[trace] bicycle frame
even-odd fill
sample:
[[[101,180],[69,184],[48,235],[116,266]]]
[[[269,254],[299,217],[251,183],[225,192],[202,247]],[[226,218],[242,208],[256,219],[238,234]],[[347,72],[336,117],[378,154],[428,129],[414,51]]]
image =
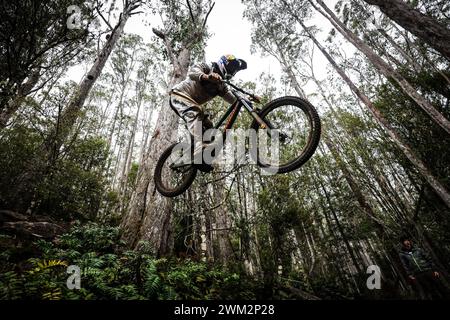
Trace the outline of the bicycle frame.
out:
[[[167,148],[156,163],[154,176],[156,189],[163,195],[169,197],[175,197],[186,191],[193,182],[198,170],[207,173],[216,168],[214,161],[218,164],[223,160],[228,164],[238,165],[242,163],[240,159],[246,160],[249,156],[255,160],[257,165],[272,174],[290,172],[297,169],[309,160],[314,153],[320,141],[321,125],[319,116],[313,105],[304,99],[292,96],[281,97],[273,100],[261,109],[254,107],[252,101],[259,102],[257,97],[226,81],[224,83],[233,88],[229,91],[237,100],[228,107],[215,125],[207,121],[207,115],[201,118],[208,122],[202,129],[212,128],[212,131],[206,131],[200,146],[193,135]],[[251,132],[230,132],[243,107],[254,119],[250,127]],[[299,134],[289,132],[305,125],[296,119],[304,120],[306,115],[307,138],[303,138],[305,130],[301,127]],[[184,175],[179,176],[163,173],[163,170],[166,166]],[[288,153],[280,158],[278,146],[287,146]],[[230,149],[223,143],[227,139],[233,139]],[[175,185],[173,183],[167,184],[167,179],[176,178]],[[271,139],[270,147],[266,142],[266,133]],[[269,160],[264,155],[268,150],[271,155]],[[271,161],[273,154],[277,158],[275,163]],[[225,147],[226,152],[219,154],[220,150]],[[292,109],[278,109],[286,106]],[[234,138],[239,139],[234,145]],[[294,140],[299,136],[301,140]],[[232,160],[232,163],[228,163],[228,159]],[[300,146],[299,142],[305,144]],[[281,165],[279,159],[283,160]],[[267,150],[268,146],[272,149]]]
[[[245,94],[251,96],[255,96],[240,88],[229,82],[224,82],[229,85],[235,89],[231,91],[236,98],[238,100],[228,108],[224,115],[220,118],[218,122],[214,127],[214,129],[219,129],[226,120],[229,116],[229,118],[225,125],[224,132],[229,129],[231,129],[235,122],[243,106],[250,114],[260,125],[262,129],[268,128],[272,129],[271,124],[264,121],[258,114],[258,109],[254,108],[252,103],[237,93],[239,91]]]
[[[235,89],[230,92],[235,96],[237,100],[232,104],[213,127],[214,130],[219,130],[223,123],[227,121],[223,130],[222,135],[224,144],[227,137],[226,131],[232,128],[243,106],[245,108],[260,126],[260,128],[265,129],[273,129],[273,127],[268,120],[264,121],[258,114],[258,109],[254,108],[252,103],[248,100],[239,94],[238,95],[238,91],[252,97],[256,97],[253,94],[249,93],[242,89],[236,86],[228,81],[223,81]],[[172,169],[183,167],[189,165],[183,162],[177,164],[172,164]],[[270,130],[268,130],[269,137],[271,135]]]

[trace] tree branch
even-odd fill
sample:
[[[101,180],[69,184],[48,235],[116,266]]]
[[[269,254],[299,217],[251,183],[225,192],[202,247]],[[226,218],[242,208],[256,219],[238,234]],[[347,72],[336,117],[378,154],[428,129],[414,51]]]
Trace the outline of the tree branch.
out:
[[[153,33],[160,38],[165,41],[166,39],[166,35],[161,31],[155,28],[152,28]]]
[[[215,179],[208,181],[201,185],[206,185],[218,182],[225,179],[235,172],[239,170],[241,168],[245,166],[245,164],[240,164],[242,165],[236,165],[230,170],[232,171],[218,171],[215,173],[225,173],[225,175],[217,179]]]
[[[126,3],[124,11],[125,12],[129,15],[133,15],[138,13],[133,13],[134,10],[141,6],[143,1],[141,0],[133,0],[129,1],[127,0]]]
[[[213,211],[218,208],[222,206],[228,202],[228,199],[230,195],[231,191],[232,188],[236,179],[236,177],[234,177],[230,185],[230,186],[227,191],[227,195],[225,197],[223,201],[216,205],[212,207],[205,209],[206,212],[211,211]]]
[[[204,28],[206,24],[208,17],[213,8],[215,4],[214,2],[213,4],[210,8],[204,20],[201,28],[196,28],[196,31],[193,32],[191,37],[187,38],[186,42],[185,40],[186,46],[188,48],[192,48],[195,44],[197,40],[197,39],[201,38],[204,31]]]
[[[202,25],[202,29],[201,30],[203,31],[207,22],[207,20],[209,16],[215,5],[215,1],[211,6],[208,12],[205,17]]]
[[[102,14],[101,11],[100,11],[98,6],[95,8],[97,12],[104,22],[106,23],[110,30],[111,32],[113,29],[113,28],[110,24],[105,18]]]
[[[174,54],[172,50],[172,48],[166,35],[164,32],[155,28],[152,28],[153,33],[164,41],[165,46],[170,59],[173,65],[177,64],[176,63],[176,59]]]
[[[131,16],[138,14],[143,13],[143,11],[136,11],[138,12],[134,12],[130,13],[130,17]]]
[[[194,25],[196,24],[194,16],[192,10],[190,3],[190,1],[188,0],[186,0],[187,2],[188,7],[191,18]]]

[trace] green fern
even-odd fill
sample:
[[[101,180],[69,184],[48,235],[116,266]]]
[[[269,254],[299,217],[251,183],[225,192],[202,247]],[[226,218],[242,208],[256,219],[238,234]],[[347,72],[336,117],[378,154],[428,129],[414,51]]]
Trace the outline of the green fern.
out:
[[[61,289],[59,288],[52,288],[54,289],[50,289],[50,291],[48,291],[42,294],[42,299],[45,300],[61,300],[62,294]]]
[[[161,300],[190,299],[254,299],[254,286],[239,274],[227,272],[209,264],[187,260],[155,259],[150,255],[141,251],[129,251],[111,250],[117,240],[116,228],[104,227],[90,223],[85,226],[76,225],[69,234],[62,235],[56,244],[40,240],[36,244],[43,254],[39,257],[27,260],[25,265],[30,267],[20,273],[12,271],[15,265],[11,263],[5,264],[5,269],[0,276],[0,299],[41,299],[56,300],[60,299],[77,300],[105,299],[116,300],[124,300],[157,299]],[[69,290],[66,286],[67,277],[66,268],[68,264],[80,266],[82,274],[81,290]],[[8,253],[1,254],[8,260]]]
[[[152,299],[157,298],[158,291],[161,287],[161,280],[157,272],[157,270],[156,265],[154,261],[148,260],[144,270],[143,269],[144,281],[143,287],[144,291],[144,294],[147,298]]]
[[[20,299],[22,296],[23,283],[21,278],[13,271],[9,271],[0,276],[0,300],[13,300]]]
[[[39,273],[51,268],[58,267],[67,267],[68,263],[64,261],[60,260],[45,260],[31,259],[29,260],[34,266],[35,267],[27,272],[32,275],[33,274]]]

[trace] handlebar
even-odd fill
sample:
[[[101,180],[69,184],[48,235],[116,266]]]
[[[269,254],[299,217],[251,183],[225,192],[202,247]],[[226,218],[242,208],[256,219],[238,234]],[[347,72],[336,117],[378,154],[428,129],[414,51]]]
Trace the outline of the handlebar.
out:
[[[255,102],[260,102],[261,98],[253,94],[248,92],[232,83],[228,80],[222,80],[222,82],[230,86],[236,90],[247,95],[252,98]]]

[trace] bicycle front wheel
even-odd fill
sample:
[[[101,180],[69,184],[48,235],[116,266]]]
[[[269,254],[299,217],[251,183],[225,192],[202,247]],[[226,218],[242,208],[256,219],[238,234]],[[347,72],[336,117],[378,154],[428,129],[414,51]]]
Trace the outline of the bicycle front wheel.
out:
[[[259,113],[259,115],[269,127],[264,129],[255,119],[252,124],[252,128],[258,131],[258,143],[256,155],[256,161],[259,166],[265,168],[270,168],[275,173],[286,173],[297,169],[307,162],[314,153],[320,140],[321,130],[321,123],[316,109],[306,100],[298,97],[290,96],[280,98],[276,99],[267,104]],[[276,141],[272,140],[270,148],[261,148],[264,139],[269,140],[275,138]],[[262,149],[267,149],[264,153]]]

